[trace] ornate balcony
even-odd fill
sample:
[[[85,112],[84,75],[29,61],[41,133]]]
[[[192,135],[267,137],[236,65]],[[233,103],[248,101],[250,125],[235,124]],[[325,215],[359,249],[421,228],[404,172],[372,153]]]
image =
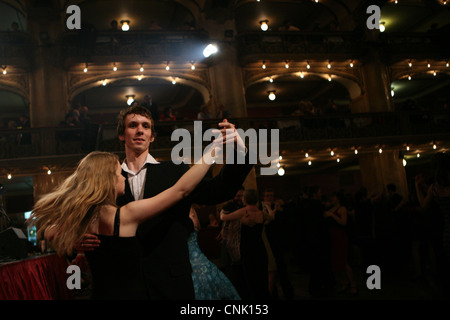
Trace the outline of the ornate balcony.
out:
[[[60,40],[64,59],[66,67],[76,63],[95,62],[130,62],[143,61],[156,63],[160,63],[164,61],[198,61],[202,56],[202,51],[209,38],[208,32],[198,31],[133,31],[123,32],[119,31],[113,32],[106,31],[96,32],[84,32],[66,32]]]
[[[336,115],[268,118],[230,119],[236,126],[245,130],[249,128],[260,129],[279,129],[279,140],[281,148],[300,150],[312,148],[320,149],[332,145],[336,147],[363,146],[371,146],[382,143],[388,145],[401,145],[407,143],[428,143],[433,140],[450,143],[450,113],[396,112],[390,113],[371,113]],[[85,154],[94,150],[108,151],[123,155],[124,148],[117,138],[115,125],[93,125],[87,128],[69,127],[33,128],[18,130],[0,130],[0,167],[6,170],[13,167],[21,168],[21,173],[36,170],[36,166],[45,166],[51,164],[74,165]],[[160,160],[170,160],[172,148],[181,141],[171,141],[171,134],[175,128],[184,128],[190,131],[193,142],[194,120],[186,121],[160,122],[156,124],[157,137],[151,147],[152,151]],[[210,128],[216,128],[217,120],[202,121],[202,132]],[[203,140],[204,146],[211,142]]]

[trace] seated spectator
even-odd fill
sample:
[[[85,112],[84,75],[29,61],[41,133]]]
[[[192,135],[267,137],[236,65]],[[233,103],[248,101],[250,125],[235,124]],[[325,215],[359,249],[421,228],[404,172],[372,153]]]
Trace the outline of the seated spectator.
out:
[[[200,111],[197,116],[197,119],[201,120],[205,120],[212,119],[212,116],[207,106],[208,105],[203,105],[200,110]]]
[[[164,111],[160,116],[160,121],[175,121],[177,120],[175,116],[171,107],[166,107],[165,106]]]
[[[279,31],[300,31],[300,29],[292,24],[290,20],[285,20],[283,24],[283,25],[278,28]]]

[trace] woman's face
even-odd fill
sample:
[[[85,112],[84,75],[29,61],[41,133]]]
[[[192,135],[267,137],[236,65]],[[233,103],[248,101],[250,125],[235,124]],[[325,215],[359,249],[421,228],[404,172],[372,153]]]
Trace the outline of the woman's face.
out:
[[[120,196],[124,194],[125,192],[125,178],[122,174],[122,170],[121,166],[119,162],[117,162],[116,173],[116,187],[115,185],[116,192],[116,196]]]

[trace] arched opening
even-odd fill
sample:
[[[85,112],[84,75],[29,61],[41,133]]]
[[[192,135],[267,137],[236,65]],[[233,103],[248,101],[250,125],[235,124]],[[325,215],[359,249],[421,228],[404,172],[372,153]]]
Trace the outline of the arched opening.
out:
[[[332,75],[324,74],[312,74],[290,73],[292,74],[275,75],[271,77],[265,77],[248,86],[246,90],[246,98],[249,117],[285,116],[294,114],[298,116],[309,112],[306,110],[301,110],[305,105],[308,110],[312,105],[321,112],[325,112],[329,108],[331,103],[336,105],[339,109],[348,110],[352,95],[350,90],[356,90],[352,87],[358,87],[353,81]],[[273,101],[269,100],[269,91],[275,91],[276,98]],[[328,80],[331,75],[331,81]]]
[[[21,115],[25,115],[29,118],[29,101],[23,96],[17,92],[3,88],[0,84],[0,128],[9,128],[11,129],[16,128],[19,124]]]
[[[7,3],[0,0],[0,31],[15,31],[13,30],[25,32],[27,29],[26,19],[22,12],[18,9]],[[13,23],[17,23],[14,27]]]
[[[115,123],[117,115],[122,109],[127,107],[127,95],[133,95],[136,102],[143,103],[145,95],[151,95],[154,104],[158,105],[158,109],[161,113],[166,107],[171,107],[178,120],[189,119],[195,119],[201,105],[206,102],[209,95],[207,89],[201,85],[192,81],[176,77],[167,77],[143,76],[140,81],[137,76],[125,76],[121,78],[106,80],[106,84],[103,86],[103,80],[96,80],[76,90],[71,97],[71,104],[75,105],[79,103],[88,107],[91,118],[98,123]]]

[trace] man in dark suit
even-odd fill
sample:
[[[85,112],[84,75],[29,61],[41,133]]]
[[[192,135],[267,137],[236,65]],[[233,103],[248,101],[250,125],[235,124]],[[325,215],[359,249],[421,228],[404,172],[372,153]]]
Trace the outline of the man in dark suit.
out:
[[[193,230],[193,225],[189,215],[190,208],[192,203],[210,205],[223,202],[232,198],[244,181],[252,166],[246,158],[246,164],[224,165],[219,174],[213,178],[205,178],[190,196],[162,214],[141,224],[137,231],[137,236],[142,248],[144,256],[142,261],[144,268],[144,274],[151,299],[179,299],[191,300],[195,299],[187,241],[188,236]],[[121,112],[117,129],[119,139],[125,143],[126,158],[122,165],[122,174],[127,178],[125,195],[117,199],[117,204],[121,206],[132,201],[153,196],[172,186],[190,167],[186,164],[176,165],[171,161],[157,162],[149,153],[149,146],[155,140],[154,129],[154,123],[149,112],[146,108],[140,106],[130,108]],[[223,129],[234,129],[234,125],[225,120],[218,125]],[[244,142],[238,135],[235,141],[242,147]]]

